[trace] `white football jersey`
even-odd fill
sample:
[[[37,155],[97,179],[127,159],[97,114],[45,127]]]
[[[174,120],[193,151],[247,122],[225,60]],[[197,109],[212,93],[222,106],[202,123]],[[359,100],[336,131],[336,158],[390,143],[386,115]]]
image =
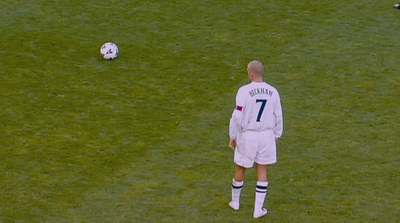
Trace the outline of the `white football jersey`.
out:
[[[252,131],[262,131],[271,130],[274,132],[275,138],[279,138],[282,134],[283,128],[283,122],[282,111],[279,93],[274,87],[265,82],[250,82],[252,83],[242,86],[238,91],[236,97],[236,107],[232,115],[230,122],[229,133],[231,139],[236,139],[239,132]]]

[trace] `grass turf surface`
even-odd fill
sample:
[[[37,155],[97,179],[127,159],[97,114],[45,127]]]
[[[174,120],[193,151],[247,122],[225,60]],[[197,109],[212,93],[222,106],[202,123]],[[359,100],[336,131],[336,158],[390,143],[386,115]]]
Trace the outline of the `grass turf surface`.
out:
[[[400,11],[393,9],[391,1],[287,1],[153,1],[14,1],[7,0],[0,3],[1,51],[0,68],[0,163],[0,222],[252,222],[255,182],[254,168],[247,172],[240,211],[234,212],[228,207],[231,179],[233,175],[232,153],[228,147],[228,124],[238,87],[246,83],[246,64],[256,58],[266,65],[266,80],[280,90],[284,113],[284,135],[279,144],[278,163],[269,168],[270,187],[266,202],[269,214],[257,222],[396,222],[400,217],[399,179],[400,161],[398,136],[400,128],[398,45]],[[99,55],[100,46],[109,40],[119,45],[120,55],[115,61],[104,61]]]

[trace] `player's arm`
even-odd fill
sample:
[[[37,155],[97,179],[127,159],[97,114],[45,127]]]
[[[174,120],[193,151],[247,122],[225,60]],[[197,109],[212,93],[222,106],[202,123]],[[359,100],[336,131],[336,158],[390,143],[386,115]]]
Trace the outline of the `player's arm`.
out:
[[[241,95],[242,96],[240,88],[239,90],[236,97],[236,106],[232,114],[232,116],[230,120],[229,130],[230,142],[229,144],[232,149],[234,149],[236,144],[236,139],[238,135],[240,129],[240,125],[243,115],[244,104],[244,100]]]
[[[240,122],[242,114],[241,115],[242,111],[237,110],[239,106],[238,105],[232,114],[232,116],[230,120],[229,131],[230,138],[229,147],[233,150],[235,149],[236,145],[236,139],[238,135],[240,126]]]
[[[236,139],[230,139],[229,146],[232,150],[235,150],[236,144]]]
[[[274,133],[276,140],[276,142],[278,138],[281,137],[283,130],[283,120],[282,109],[279,94],[277,94],[277,98],[274,109],[274,118],[275,122]]]
[[[229,131],[230,139],[236,139],[239,132],[240,124],[240,122],[242,118],[242,111],[243,107],[239,106],[236,106],[235,110],[233,111],[232,116],[230,120]]]

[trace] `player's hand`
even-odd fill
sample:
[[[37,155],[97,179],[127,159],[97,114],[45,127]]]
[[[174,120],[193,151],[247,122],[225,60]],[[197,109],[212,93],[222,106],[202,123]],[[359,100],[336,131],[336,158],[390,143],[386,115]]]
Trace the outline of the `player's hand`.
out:
[[[236,145],[236,140],[234,139],[230,139],[229,146],[232,150],[234,150]]]

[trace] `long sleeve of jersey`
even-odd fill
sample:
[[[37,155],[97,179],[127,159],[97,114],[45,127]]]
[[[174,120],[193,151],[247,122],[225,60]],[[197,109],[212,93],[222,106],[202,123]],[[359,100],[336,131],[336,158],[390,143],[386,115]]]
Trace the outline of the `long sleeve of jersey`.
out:
[[[233,112],[230,120],[229,131],[230,139],[236,139],[240,129],[240,122],[242,118],[242,111],[237,110],[237,107]]]
[[[282,109],[280,100],[280,97],[278,97],[279,99],[276,103],[275,105],[274,112],[274,119],[275,123],[274,132],[275,138],[278,138],[282,136],[283,128],[283,120]]]
[[[243,118],[244,114],[243,115],[244,111],[243,111],[245,104],[245,97],[243,97],[243,88],[240,88],[237,93],[235,101],[236,101],[236,106],[232,114],[232,116],[230,120],[229,131],[230,139],[236,139],[239,133],[242,129],[243,128],[242,123]]]

